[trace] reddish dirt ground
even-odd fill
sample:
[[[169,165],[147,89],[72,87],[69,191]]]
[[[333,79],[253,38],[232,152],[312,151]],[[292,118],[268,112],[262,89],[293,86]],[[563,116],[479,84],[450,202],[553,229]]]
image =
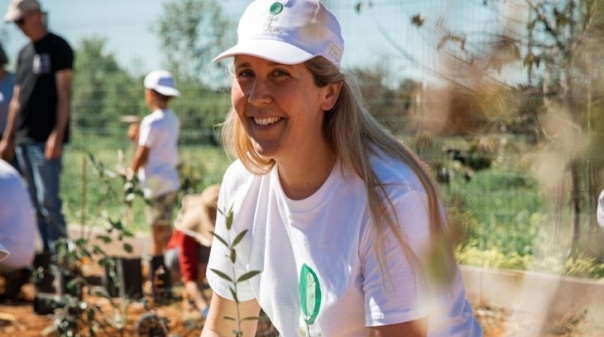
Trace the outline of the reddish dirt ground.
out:
[[[28,283],[22,290],[24,301],[9,304],[0,302],[0,337],[37,337],[54,335],[43,333],[52,325],[53,315],[44,316],[38,315],[33,311],[32,300],[34,296],[33,286]],[[174,301],[173,303],[155,307],[154,312],[160,317],[167,319],[167,326],[168,336],[188,337],[199,336],[202,328],[203,322],[199,314],[190,309],[184,301]],[[511,316],[504,311],[485,308],[475,308],[475,313],[483,328],[485,337],[501,337],[526,336],[527,326],[534,323],[529,318],[525,319]],[[553,322],[540,337],[594,337],[604,335],[602,330],[592,330],[582,322],[580,317],[570,317]],[[96,335],[100,337],[138,336],[136,329],[136,325],[141,316],[149,312],[142,303],[137,302],[129,304],[126,326],[121,332],[107,324],[103,325],[105,329],[100,329]],[[115,317],[115,311],[107,298],[85,296],[84,301],[90,305],[98,305],[110,317]],[[260,323],[257,336],[273,337],[277,335],[269,323]],[[90,336],[85,326],[80,325],[80,336]],[[176,288],[177,293],[182,289]]]
[[[51,327],[53,315],[39,315],[34,312],[32,302],[34,292],[31,285],[26,285],[23,290],[25,301],[8,304],[0,304],[0,336],[37,337],[44,336],[44,331]],[[153,309],[158,316],[168,319],[167,326],[169,333],[180,337],[199,336],[203,322],[198,314],[190,309],[182,302],[176,302],[168,305],[159,306]],[[135,326],[140,317],[149,312],[142,303],[135,302],[128,305],[127,322],[122,332],[104,323],[105,330],[99,330],[97,336],[102,337],[133,336],[137,336]],[[111,314],[116,312],[108,299],[100,297],[85,297],[84,301],[91,305],[99,305],[109,317],[116,317]],[[80,332],[81,336],[89,336],[86,327],[81,327]]]
[[[10,304],[0,304],[0,336],[37,337],[45,336],[44,331],[52,324],[52,315],[43,316],[34,313],[32,303],[27,301]],[[169,336],[190,337],[199,337],[203,323],[199,315],[191,310],[182,302],[156,307],[155,312],[160,316],[168,319],[167,327],[169,332]],[[98,337],[137,336],[135,325],[140,317],[148,312],[141,303],[132,303],[129,308],[126,327],[121,333],[116,328],[106,327],[106,331],[98,331]],[[501,337],[506,336],[504,332],[505,316],[480,309],[477,313],[485,330],[485,337]],[[110,313],[112,308],[107,299],[89,297],[84,300],[91,304],[97,304]],[[274,330],[267,324],[262,324],[256,336],[275,336]],[[33,290],[31,285],[26,285],[23,290],[26,299],[32,300],[33,296]],[[86,329],[82,327],[81,336],[88,336]]]

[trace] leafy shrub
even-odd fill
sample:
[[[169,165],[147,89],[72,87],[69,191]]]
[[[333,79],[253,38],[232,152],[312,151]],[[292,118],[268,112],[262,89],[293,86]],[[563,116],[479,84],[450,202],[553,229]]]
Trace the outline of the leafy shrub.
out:
[[[522,256],[515,253],[508,256],[494,249],[487,250],[483,250],[473,247],[469,247],[464,249],[459,249],[456,253],[456,257],[459,263],[469,265],[500,269],[526,270],[530,263],[532,258],[529,256]]]

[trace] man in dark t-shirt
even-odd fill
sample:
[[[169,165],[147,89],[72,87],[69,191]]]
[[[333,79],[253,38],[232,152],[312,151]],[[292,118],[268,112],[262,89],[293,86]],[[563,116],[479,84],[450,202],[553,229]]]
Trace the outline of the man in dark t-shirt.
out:
[[[15,78],[15,83],[6,126],[0,145],[0,157],[8,161],[15,155],[23,175],[27,182],[36,212],[39,230],[45,252],[54,252],[54,242],[58,239],[66,236],[66,225],[62,210],[62,202],[59,193],[63,148],[69,137],[69,119],[74,56],[71,46],[62,38],[48,31],[45,22],[43,13],[37,0],[12,0],[4,18],[8,22],[14,22],[30,42],[19,51]]]

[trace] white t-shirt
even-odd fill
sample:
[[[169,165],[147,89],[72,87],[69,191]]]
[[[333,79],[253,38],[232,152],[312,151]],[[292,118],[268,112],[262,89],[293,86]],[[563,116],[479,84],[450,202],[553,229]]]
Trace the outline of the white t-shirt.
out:
[[[32,265],[35,252],[35,240],[37,228],[33,205],[26,187],[17,171],[11,165],[0,159],[0,243],[9,251],[10,255],[0,263],[1,268],[16,269],[27,267]]]
[[[140,127],[139,146],[144,146],[150,148],[148,159],[146,165],[140,168],[138,172],[138,177],[145,195],[148,198],[156,197],[166,193],[178,190],[180,186],[177,169],[178,159],[178,152],[177,147],[180,125],[178,118],[171,110],[165,109],[159,109],[143,118]]]
[[[238,284],[237,294],[240,301],[256,298],[282,336],[365,337],[367,326],[378,326],[399,323],[430,316],[429,336],[468,337],[482,336],[482,332],[465,297],[464,287],[458,269],[450,287],[431,292],[424,274],[413,272],[413,264],[401,250],[398,241],[388,234],[385,243],[385,268],[381,268],[376,258],[370,233],[369,214],[364,183],[356,174],[337,165],[321,188],[311,196],[303,200],[291,200],[284,195],[276,168],[261,177],[250,174],[237,160],[229,168],[224,176],[218,206],[224,213],[232,207],[234,214],[232,232],[226,233],[225,218],[219,213],[215,232],[225,239],[232,241],[239,232],[249,230],[238,245],[235,272],[237,277],[254,270],[262,271],[259,275]],[[411,170],[399,162],[374,158],[372,164],[380,180],[388,185],[387,191],[400,217],[400,229],[416,255],[425,256],[429,246],[428,228],[424,189]],[[231,275],[232,265],[227,257],[229,253],[221,242],[214,241],[208,266]],[[212,289],[222,297],[231,298],[230,283],[210,271],[207,276]],[[388,274],[383,279],[382,269]]]
[[[9,105],[13,95],[14,77],[13,73],[7,72],[3,78],[0,78],[0,135],[4,132],[8,116]]]

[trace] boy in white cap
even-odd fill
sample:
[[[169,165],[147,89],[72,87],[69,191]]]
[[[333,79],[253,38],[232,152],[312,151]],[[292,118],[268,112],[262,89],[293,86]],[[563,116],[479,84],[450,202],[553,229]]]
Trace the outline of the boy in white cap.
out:
[[[154,293],[157,300],[170,293],[169,274],[165,270],[163,254],[172,231],[172,213],[180,186],[177,165],[179,161],[177,147],[180,125],[179,119],[168,106],[170,101],[179,95],[174,79],[170,72],[163,70],[156,70],[149,73],[144,79],[145,95],[145,100],[151,113],[142,119],[138,133],[130,136],[138,139],[138,147],[132,160],[128,175],[130,180],[136,173],[145,197],[149,201],[146,212],[148,220],[151,226],[153,242],[151,252],[152,256],[150,276]]]

